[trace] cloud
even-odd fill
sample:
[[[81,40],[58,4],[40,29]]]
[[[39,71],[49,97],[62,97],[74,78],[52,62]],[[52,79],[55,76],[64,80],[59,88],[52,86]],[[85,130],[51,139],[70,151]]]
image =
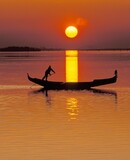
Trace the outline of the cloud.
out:
[[[81,17],[79,18],[77,18],[76,23],[77,26],[86,26],[88,24],[87,20]]]

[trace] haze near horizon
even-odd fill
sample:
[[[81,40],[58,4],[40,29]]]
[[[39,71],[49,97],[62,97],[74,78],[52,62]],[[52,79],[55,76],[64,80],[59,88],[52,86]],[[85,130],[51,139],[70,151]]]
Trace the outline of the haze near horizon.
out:
[[[96,0],[87,1],[81,0],[75,0],[70,1],[68,0],[54,1],[50,0],[46,1],[40,0],[5,0],[0,0],[0,20],[1,24],[0,31],[0,47],[13,46],[25,46],[53,48],[71,48],[82,49],[115,48],[121,48],[122,49],[129,48],[130,40],[130,22],[129,18],[130,12],[130,0],[123,0],[119,1],[115,0],[105,0],[107,1],[100,0],[96,1]],[[78,29],[78,35],[75,39],[70,39],[66,37],[64,32],[66,27],[70,25],[75,25]]]

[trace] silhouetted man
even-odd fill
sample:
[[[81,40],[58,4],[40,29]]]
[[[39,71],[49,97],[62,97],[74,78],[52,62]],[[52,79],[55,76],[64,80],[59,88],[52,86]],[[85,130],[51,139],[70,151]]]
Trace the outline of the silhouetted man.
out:
[[[55,71],[51,68],[50,64],[49,66],[45,72],[45,74],[43,78],[41,79],[44,80],[45,79],[47,81],[48,76],[51,75],[51,72],[55,73]]]

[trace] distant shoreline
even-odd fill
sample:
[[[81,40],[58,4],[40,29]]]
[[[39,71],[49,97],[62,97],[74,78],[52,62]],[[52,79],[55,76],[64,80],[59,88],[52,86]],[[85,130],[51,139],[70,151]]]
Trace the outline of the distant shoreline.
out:
[[[104,48],[100,49],[76,49],[72,48],[68,49],[69,48],[63,49],[65,48],[61,49],[63,48],[59,49],[61,48],[57,49],[59,48],[46,48],[40,49],[42,48],[27,47],[22,47],[14,46],[10,46],[8,47],[0,48],[0,52],[16,52],[31,51],[57,51],[72,50],[87,51],[101,51],[106,50],[104,51],[109,51],[113,50],[114,51],[118,50],[123,51],[123,50],[128,51],[130,50],[130,48],[123,49],[117,48],[106,48],[102,49]]]
[[[0,52],[13,52],[22,51],[20,52],[25,51],[40,51],[42,50],[38,48],[28,47],[18,47],[12,46],[10,47],[0,48]]]

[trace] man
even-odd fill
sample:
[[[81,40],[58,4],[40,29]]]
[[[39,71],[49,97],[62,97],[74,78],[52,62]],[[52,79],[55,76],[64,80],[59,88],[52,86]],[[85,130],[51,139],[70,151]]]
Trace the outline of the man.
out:
[[[41,79],[44,80],[45,79],[47,81],[48,76],[51,75],[51,72],[55,73],[55,71],[51,68],[50,64],[49,66],[45,72],[45,74],[43,78]]]

